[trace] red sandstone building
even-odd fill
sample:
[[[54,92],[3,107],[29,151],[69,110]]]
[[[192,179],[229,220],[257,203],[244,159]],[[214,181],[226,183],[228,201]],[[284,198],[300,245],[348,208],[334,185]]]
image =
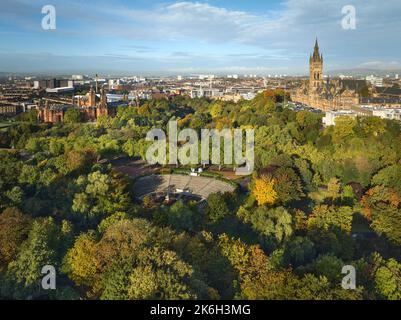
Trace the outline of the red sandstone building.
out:
[[[101,89],[100,99],[96,94],[92,87],[86,96],[77,99],[73,98],[70,104],[63,104],[61,103],[51,104],[51,100],[45,100],[44,105],[42,99],[39,103],[37,107],[39,111],[38,115],[40,122],[51,123],[57,123],[64,122],[64,118],[65,114],[68,109],[75,108],[79,110],[82,116],[83,121],[91,122],[92,121],[96,121],[99,117],[104,115],[109,116],[115,116],[116,112],[116,106],[108,103],[106,94],[104,88]]]

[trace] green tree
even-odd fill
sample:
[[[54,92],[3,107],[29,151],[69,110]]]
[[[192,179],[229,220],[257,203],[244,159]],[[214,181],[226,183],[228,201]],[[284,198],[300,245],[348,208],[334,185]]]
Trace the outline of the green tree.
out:
[[[129,277],[128,298],[136,300],[152,299],[169,300],[196,299],[196,295],[192,291],[187,281],[193,274],[193,270],[191,266],[180,260],[176,253],[171,251],[163,251],[157,248],[149,248],[140,252],[138,256],[138,265],[132,271]]]
[[[61,257],[63,253],[61,249],[61,245],[63,240],[59,227],[54,222],[52,218],[48,218],[46,219],[38,220],[33,222],[32,228],[29,232],[27,240],[22,244],[16,259],[9,264],[8,270],[8,274],[12,276],[18,283],[26,288],[32,288],[31,294],[35,295],[40,294],[41,290],[40,280],[42,279],[41,271],[44,266],[49,265],[53,266],[57,269],[60,263]]]
[[[78,123],[82,121],[82,117],[80,112],[78,109],[74,108],[70,108],[65,112],[64,117],[64,122],[68,124],[73,124]]]
[[[291,236],[293,232],[292,227],[292,217],[284,207],[274,208],[270,209],[266,207],[258,207],[250,216],[250,221],[253,228],[261,234],[268,237],[272,237],[279,243]]]
[[[375,277],[375,281],[376,287],[378,291],[381,295],[387,299],[392,300],[401,300],[401,264],[393,259],[386,260],[386,261],[379,257],[380,267],[376,270]]]
[[[229,210],[224,197],[223,194],[220,193],[210,194],[207,201],[206,214],[207,217],[210,222],[215,223],[222,219],[230,214]]]
[[[295,268],[306,264],[311,262],[315,258],[316,254],[314,243],[308,239],[303,237],[298,236],[288,242],[285,247],[283,258],[285,265],[291,265]]]
[[[326,255],[321,255],[314,263],[313,270],[314,268],[314,273],[318,276],[324,276],[332,283],[341,283],[341,279],[345,276],[341,273],[342,268],[345,264],[342,260],[330,254]]]
[[[10,190],[5,192],[5,196],[10,200],[12,205],[19,206],[23,200],[24,194],[23,190],[19,186],[15,186]]]
[[[341,230],[347,233],[350,233],[352,228],[353,212],[352,208],[348,207],[339,207],[323,205],[320,205],[315,207],[312,214],[308,218],[308,228],[311,229],[315,228],[324,230],[328,230],[333,227],[339,228]]]
[[[190,208],[189,208],[181,201],[177,201],[176,203],[169,208],[168,215],[168,219],[169,225],[170,225],[175,229],[179,231],[188,230],[192,230],[193,228],[193,213]]]

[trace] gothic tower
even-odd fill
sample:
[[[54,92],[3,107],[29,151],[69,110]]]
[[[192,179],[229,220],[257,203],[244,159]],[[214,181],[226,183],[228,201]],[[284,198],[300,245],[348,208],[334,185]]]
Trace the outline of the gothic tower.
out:
[[[89,96],[89,100],[88,102],[91,107],[96,105],[96,96],[95,91],[94,91],[92,86],[90,87]]]
[[[320,54],[319,49],[318,40],[316,39],[313,55],[310,56],[310,77],[309,81],[310,89],[312,90],[316,90],[321,87],[322,87],[323,83],[323,56]]]
[[[96,109],[96,116],[97,118],[103,115],[108,115],[108,114],[107,96],[104,87],[104,85],[101,89],[101,100],[99,104]]]

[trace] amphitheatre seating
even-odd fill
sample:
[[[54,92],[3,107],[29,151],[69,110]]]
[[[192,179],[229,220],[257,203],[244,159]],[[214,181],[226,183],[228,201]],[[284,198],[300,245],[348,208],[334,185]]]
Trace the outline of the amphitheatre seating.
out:
[[[134,185],[134,193],[136,197],[140,199],[149,194],[159,194],[174,193],[176,189],[186,190],[186,189],[190,190],[191,194],[202,199],[207,199],[210,194],[220,192],[224,193],[227,192],[232,192],[236,189],[230,184],[213,178],[174,174],[172,175],[154,175],[143,177],[137,180]]]

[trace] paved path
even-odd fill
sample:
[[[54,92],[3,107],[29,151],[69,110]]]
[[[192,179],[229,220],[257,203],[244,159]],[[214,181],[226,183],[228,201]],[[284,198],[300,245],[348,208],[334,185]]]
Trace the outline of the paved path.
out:
[[[228,192],[233,192],[236,188],[229,183],[208,177],[198,177],[186,175],[172,174],[174,175],[152,175],[141,178],[136,181],[134,185],[134,193],[136,197],[140,199],[147,195],[155,193],[159,194],[176,193],[176,189],[189,190],[190,194],[206,200],[210,194],[221,192],[223,193]]]

